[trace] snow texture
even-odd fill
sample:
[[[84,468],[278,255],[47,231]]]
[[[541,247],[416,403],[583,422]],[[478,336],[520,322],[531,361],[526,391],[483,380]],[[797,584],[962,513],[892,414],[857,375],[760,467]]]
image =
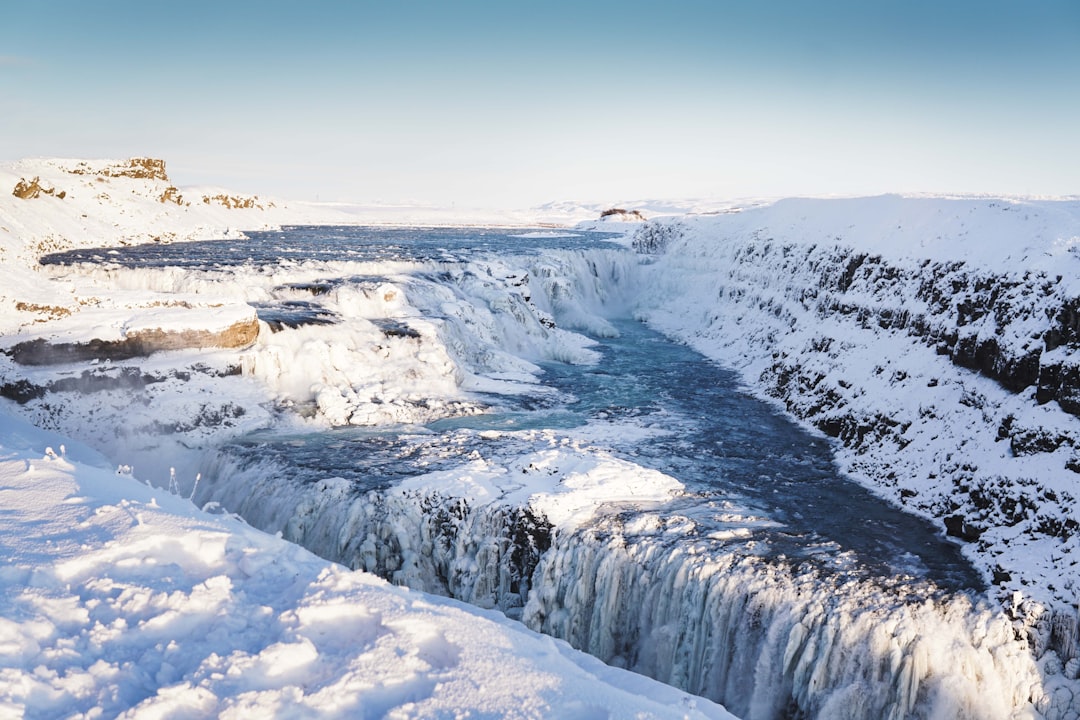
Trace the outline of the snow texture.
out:
[[[0,714],[32,717],[435,717],[464,715],[531,718],[566,717],[732,718],[708,701],[601,663],[561,642],[531,632],[502,616],[390,585],[366,573],[349,571],[226,516],[210,516],[195,509],[187,500],[140,484],[123,471],[110,471],[86,449],[67,451],[57,437],[5,416],[1,424],[0,490],[4,511],[0,542],[6,561],[0,579]]]

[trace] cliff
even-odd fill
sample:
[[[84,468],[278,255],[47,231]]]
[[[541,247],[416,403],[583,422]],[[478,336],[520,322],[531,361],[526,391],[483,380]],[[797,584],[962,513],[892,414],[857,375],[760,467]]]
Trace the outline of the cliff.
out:
[[[651,258],[641,292],[643,317],[720,361],[739,369],[749,385],[836,441],[840,467],[898,504],[936,520],[944,531],[962,541],[1004,604],[1016,613],[1039,612],[1039,602],[1066,613],[1071,630],[1056,630],[1059,641],[1075,645],[1075,604],[1080,585],[1080,391],[1080,254],[1080,202],[887,196],[857,200],[792,200],[712,217],[689,217],[650,222],[636,233],[634,247]]]

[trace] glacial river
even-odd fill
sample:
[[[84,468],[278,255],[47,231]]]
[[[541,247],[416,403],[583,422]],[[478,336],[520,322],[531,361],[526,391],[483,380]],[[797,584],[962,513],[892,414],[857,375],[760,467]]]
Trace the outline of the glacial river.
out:
[[[297,477],[343,475],[366,489],[385,487],[398,478],[430,470],[439,453],[439,435],[460,428],[500,430],[579,427],[606,421],[661,422],[675,432],[661,438],[620,442],[617,432],[604,435],[619,455],[678,478],[703,498],[736,500],[772,521],[755,530],[756,553],[839,558],[844,567],[888,574],[908,573],[953,589],[981,589],[981,580],[952,543],[926,521],[899,510],[835,471],[828,439],[808,432],[769,404],[748,396],[735,374],[629,318],[613,318],[619,336],[595,338],[603,359],[595,365],[544,363],[543,384],[560,392],[539,403],[536,392],[520,397],[488,398],[494,406],[489,413],[435,421],[416,434],[395,427],[390,431],[343,429],[302,439],[292,436],[277,449],[269,435],[235,445],[238,451],[253,446],[297,465]],[[462,263],[485,253],[512,257],[558,250],[615,247],[604,234],[448,228],[438,229],[302,228],[250,233],[250,240],[147,245],[117,250],[81,250],[48,257],[48,263],[109,261],[129,268],[174,266],[218,270],[232,266],[270,268],[296,261],[425,262]],[[319,321],[318,287],[310,303],[260,303],[259,312],[266,319],[298,323]],[[327,277],[325,285],[359,280]]]

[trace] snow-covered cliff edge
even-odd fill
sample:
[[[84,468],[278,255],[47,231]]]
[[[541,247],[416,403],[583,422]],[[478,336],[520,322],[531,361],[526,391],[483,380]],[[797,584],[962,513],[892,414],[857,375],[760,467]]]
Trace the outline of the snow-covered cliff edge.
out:
[[[0,262],[5,270],[0,288],[0,328],[6,352],[18,362],[32,364],[67,359],[141,356],[155,350],[194,347],[241,347],[252,343],[257,332],[255,313],[247,304],[213,298],[116,294],[47,278],[36,260],[45,253],[88,247],[107,247],[228,237],[243,238],[241,230],[274,227],[282,223],[333,222],[348,219],[334,212],[209,188],[177,188],[169,177],[163,159],[133,158],[125,160],[23,160],[0,167]]]
[[[946,531],[968,543],[968,553],[994,584],[998,598],[1017,614],[1055,608],[1041,623],[1035,647],[1059,646],[1068,657],[1076,654],[1076,605],[1080,584],[1077,498],[1080,493],[1080,337],[1076,328],[1080,301],[1080,202],[884,197],[849,200],[793,200],[713,217],[686,217],[649,223],[636,234],[635,245],[655,260],[646,267],[640,314],[656,327],[681,338],[717,360],[740,370],[749,385],[838,441],[841,467],[897,503],[936,519]]]

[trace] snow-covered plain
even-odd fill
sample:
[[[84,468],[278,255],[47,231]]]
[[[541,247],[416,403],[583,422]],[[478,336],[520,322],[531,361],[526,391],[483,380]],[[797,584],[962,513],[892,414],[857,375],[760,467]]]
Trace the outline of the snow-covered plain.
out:
[[[316,293],[335,321],[273,331],[263,321],[257,340],[240,348],[202,348],[60,370],[1,361],[13,413],[87,442],[159,487],[240,512],[253,524],[359,566],[378,567],[389,577],[513,612],[532,626],[691,690],[726,698],[748,718],[777,718],[795,707],[812,716],[1075,717],[1078,711],[1076,516],[1073,451],[1080,446],[1070,405],[1071,323],[1059,323],[1053,351],[1038,345],[1076,292],[1073,247],[1079,243],[1077,201],[886,197],[849,200],[789,200],[647,223],[581,224],[633,230],[636,252],[551,253],[523,264],[490,258],[421,271],[389,263],[289,263],[235,270],[81,268],[40,270],[32,262],[44,250],[116,244],[128,237],[203,238],[225,229],[198,213],[214,204],[169,207],[165,180],[69,178],[72,163],[50,161],[11,168],[12,181],[33,171],[53,193],[0,203],[0,232],[7,232],[4,347],[36,339],[65,342],[100,334],[250,319],[250,303],[304,303]],[[960,599],[892,602],[906,593],[861,586],[831,587],[751,562],[703,562],[704,547],[690,542],[671,554],[670,538],[695,536],[693,520],[645,513],[628,526],[594,515],[602,502],[660,503],[683,492],[674,479],[605,454],[599,434],[463,433],[463,457],[399,486],[385,517],[368,527],[367,505],[342,479],[326,478],[300,492],[282,488],[267,467],[220,456],[199,476],[204,449],[287,418],[297,430],[415,423],[485,411],[474,392],[541,392],[535,361],[596,362],[589,338],[617,333],[608,318],[632,313],[741,372],[750,391],[774,398],[796,416],[836,438],[841,467],[876,491],[966,537],[968,554],[993,586],[990,607]],[[529,535],[547,522],[557,541],[525,582],[505,570],[506,548],[488,540],[511,525]],[[229,230],[295,221],[278,206],[221,210]],[[228,693],[194,668],[161,681],[162,691]],[[313,669],[324,651],[297,614],[286,635],[263,638],[269,644],[308,641]],[[80,184],[129,183],[133,193],[83,206]],[[12,471],[68,464],[36,447],[13,456]],[[232,523],[198,514],[159,491],[158,505],[193,523]],[[1040,400],[1036,386],[1006,387],[1026,380],[1035,348],[1035,368],[1057,367]],[[299,549],[244,529],[242,535],[297,564]],[[730,536],[739,536],[757,520],[732,508]],[[441,530],[430,530],[416,508],[434,507]],[[680,713],[682,696],[662,695],[665,711]],[[449,528],[455,542],[444,548],[429,534]],[[102,692],[120,692],[99,677],[84,682]],[[306,216],[300,222],[343,222],[341,215]],[[632,423],[605,432],[657,433]],[[548,715],[535,695],[520,707]],[[363,578],[361,585],[416,598]],[[480,685],[483,671],[459,670]],[[218,568],[239,589],[239,574]],[[341,285],[326,277],[364,277]],[[354,578],[341,568],[318,571]],[[562,714],[577,713],[569,696]]]
[[[602,663],[502,616],[401,588],[315,557],[292,543],[255,530],[228,515],[206,515],[177,493],[176,470],[154,490],[76,441],[31,426],[11,415],[16,405],[7,399],[0,420],[0,542],[5,559],[0,587],[0,715],[7,717],[659,717],[732,718],[719,705]],[[234,297],[183,298],[142,291],[83,292],[78,283],[52,282],[34,268],[37,255],[45,251],[78,247],[215,237],[282,222],[342,221],[340,216],[307,214],[279,206],[239,208],[212,203],[175,204],[166,177],[133,177],[159,168],[139,162],[33,161],[2,168],[0,187],[36,177],[45,194],[0,200],[1,314],[9,341],[47,336],[67,344],[105,335],[123,337],[140,326],[174,331],[251,315],[250,307]],[[240,409],[210,429],[198,424],[181,431],[185,440],[265,424],[271,394],[218,370],[236,361],[227,351],[194,351],[196,371],[177,379],[174,359],[144,368],[186,388],[159,404],[105,407],[86,418],[85,434],[109,452],[167,461],[168,448],[136,448],[179,418],[205,418],[212,399]],[[41,408],[41,424],[74,428],[63,407]],[[111,362],[90,364],[84,389],[109,374]],[[290,383],[262,362],[253,377],[273,376],[284,392]],[[15,377],[5,358],[4,378]]]

